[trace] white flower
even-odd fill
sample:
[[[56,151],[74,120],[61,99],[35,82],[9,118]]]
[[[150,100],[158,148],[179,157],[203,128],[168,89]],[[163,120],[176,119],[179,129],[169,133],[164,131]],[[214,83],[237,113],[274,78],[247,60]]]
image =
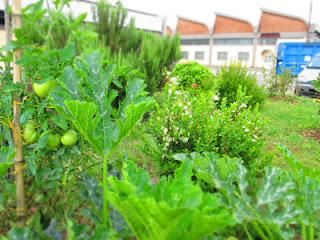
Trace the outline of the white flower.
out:
[[[243,102],[240,106],[240,108],[246,108],[248,106],[244,103]]]
[[[171,87],[168,91],[169,95],[173,94],[172,93],[172,91]]]
[[[164,133],[164,134],[168,133],[168,129],[166,128],[163,129]]]
[[[252,142],[256,142],[256,139],[252,139]]]
[[[245,127],[244,132],[246,132],[246,133],[250,131],[247,127],[246,129]]]
[[[214,101],[219,101],[219,99],[220,99],[218,95],[214,95],[213,98]]]
[[[182,141],[186,143],[189,139],[186,137],[182,137]]]
[[[257,135],[253,135],[254,138],[257,139],[258,139],[258,136]]]
[[[178,82],[178,81],[177,77],[173,77],[170,79],[171,83],[173,83],[175,86]]]

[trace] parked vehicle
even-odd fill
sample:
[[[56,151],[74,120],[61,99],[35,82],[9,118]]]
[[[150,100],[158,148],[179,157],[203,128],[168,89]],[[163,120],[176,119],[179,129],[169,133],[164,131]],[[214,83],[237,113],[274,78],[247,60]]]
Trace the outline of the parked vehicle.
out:
[[[298,95],[302,95],[314,97],[319,97],[320,95],[320,94],[316,89],[313,83],[319,77],[320,71],[320,53],[313,56],[311,61],[307,64],[306,68],[298,75],[295,87],[295,93]]]
[[[280,74],[284,71],[289,69],[294,77],[298,76],[307,66],[310,61],[314,55],[320,53],[320,43],[295,43],[289,42],[287,43],[282,43],[278,45],[277,60],[277,73]]]
[[[289,69],[293,76],[297,78],[294,89],[295,94],[313,97],[317,97],[320,96],[319,92],[316,89],[312,82],[317,79],[320,73],[320,43],[282,43],[278,45],[277,64],[277,74],[280,74]]]

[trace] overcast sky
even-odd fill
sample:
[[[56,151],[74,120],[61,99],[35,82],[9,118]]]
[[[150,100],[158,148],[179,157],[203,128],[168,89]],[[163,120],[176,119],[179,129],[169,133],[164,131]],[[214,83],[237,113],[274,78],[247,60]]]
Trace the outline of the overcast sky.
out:
[[[212,27],[214,20],[214,12],[219,12],[249,20],[253,25],[257,25],[259,20],[261,7],[276,11],[282,12],[287,14],[299,16],[307,21],[309,13],[309,6],[310,0],[122,0],[124,5],[129,8],[155,13],[161,15],[167,15],[168,22],[171,27],[174,27],[176,23],[176,16],[183,16],[206,23],[210,27]],[[315,23],[320,24],[320,0],[313,0],[313,7],[312,22]],[[109,2],[117,2],[113,0]]]

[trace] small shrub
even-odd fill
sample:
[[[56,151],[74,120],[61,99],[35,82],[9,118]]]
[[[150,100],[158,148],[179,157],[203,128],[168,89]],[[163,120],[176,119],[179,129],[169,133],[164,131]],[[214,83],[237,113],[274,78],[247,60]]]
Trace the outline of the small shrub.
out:
[[[218,86],[219,92],[221,99],[226,98],[226,103],[227,105],[235,101],[237,96],[237,90],[241,87],[245,95],[250,97],[248,104],[251,106],[256,106],[257,104],[261,104],[265,101],[265,96],[264,89],[258,85],[257,81],[256,76],[248,72],[248,69],[240,64],[231,64],[230,66],[226,66],[222,68],[218,76]]]
[[[196,62],[189,62],[185,63],[180,63],[175,66],[173,70],[171,75],[178,78],[178,84],[183,88],[189,88],[193,87],[194,88],[201,87],[207,89],[208,89],[214,86],[214,83],[215,77],[211,70],[208,68]]]
[[[234,103],[227,105],[227,99],[223,99],[220,104],[215,90],[191,92],[179,89],[173,85],[168,85],[163,93],[167,97],[161,97],[161,101],[157,111],[152,114],[149,123],[150,130],[162,147],[163,152],[164,172],[171,172],[177,163],[171,160],[172,153],[191,152],[196,151],[200,152],[211,151],[228,155],[232,157],[239,157],[244,159],[248,162],[254,159],[259,155],[262,143],[261,132],[262,121],[257,107],[255,108],[249,107],[250,97],[246,96],[240,88],[238,89]]]
[[[292,75],[292,73],[290,69],[281,69],[281,73],[277,73],[276,68],[276,59],[274,59],[272,67],[270,71],[264,71],[264,79],[266,80],[268,92],[269,94],[274,96],[277,95],[285,96],[288,91],[292,85],[295,79]]]

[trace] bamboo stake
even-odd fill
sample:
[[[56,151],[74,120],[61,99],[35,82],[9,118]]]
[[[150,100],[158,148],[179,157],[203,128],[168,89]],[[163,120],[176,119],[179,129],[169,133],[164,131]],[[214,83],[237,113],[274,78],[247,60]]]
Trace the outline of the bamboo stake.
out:
[[[13,134],[15,146],[15,165],[16,183],[17,205],[17,209],[18,224],[24,225],[26,212],[25,201],[24,175],[24,169],[23,148],[21,136],[20,132],[21,132],[20,120],[21,110],[21,98],[15,95],[13,104],[14,124]],[[16,49],[13,54],[13,83],[22,83],[22,70],[21,65],[15,64],[21,58],[22,54],[22,49]],[[13,20],[14,28],[21,28],[21,0],[13,0]]]
[[[8,44],[10,42],[11,38],[10,20],[9,7],[9,0],[5,0],[4,2],[5,8],[5,23],[6,39],[6,44]]]

